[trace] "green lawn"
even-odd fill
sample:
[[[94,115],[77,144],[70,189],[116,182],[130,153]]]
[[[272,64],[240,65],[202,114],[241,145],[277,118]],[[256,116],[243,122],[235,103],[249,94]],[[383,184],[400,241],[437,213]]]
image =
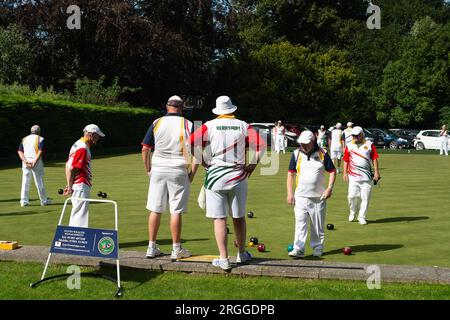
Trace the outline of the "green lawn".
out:
[[[335,261],[398,264],[408,264],[450,267],[450,220],[448,216],[450,207],[449,185],[450,159],[428,154],[386,154],[380,155],[382,182],[375,187],[368,215],[369,224],[365,226],[347,222],[346,186],[338,174],[334,196],[328,201],[327,222],[335,224],[336,230],[326,232],[324,261]],[[64,186],[64,162],[46,161],[46,187],[54,202],[52,206],[40,207],[35,186],[31,186],[31,206],[23,208],[19,206],[21,171],[20,167],[0,169],[0,240],[18,240],[20,244],[50,245],[62,206],[63,198],[57,194],[57,189]],[[145,208],[148,185],[148,178],[144,171],[139,154],[108,157],[95,157],[94,149],[93,171],[94,177],[93,198],[100,190],[108,193],[108,198],[117,201],[119,206],[119,231],[121,249],[145,251],[147,244],[147,213]],[[294,230],[293,209],[285,203],[285,178],[290,154],[281,156],[279,173],[275,175],[261,176],[258,169],[250,180],[248,203],[248,210],[255,212],[255,218],[248,220],[248,236],[255,236],[266,245],[267,253],[258,253],[254,247],[250,249],[255,256],[262,257],[287,258],[286,246],[292,242]],[[203,177],[203,169],[193,182],[188,214],[184,217],[183,244],[194,254],[217,254],[211,222],[197,205],[196,200]],[[94,203],[91,207],[91,227],[113,228],[113,213],[112,206]],[[168,215],[164,215],[158,241],[163,252],[170,253],[171,243],[168,227]],[[340,250],[345,246],[352,246],[354,255],[344,256]],[[235,254],[233,246],[229,254]],[[309,246],[306,254],[312,254]],[[230,245],[234,238],[230,235]]]
[[[370,299],[448,299],[450,295],[450,286],[439,285],[383,283],[380,290],[369,290],[364,282],[316,280],[306,280],[279,278],[253,277],[242,278],[234,275],[202,275],[170,272],[142,271],[138,272],[132,269],[122,268],[122,284],[125,289],[123,299],[194,300],[248,300],[333,299],[361,300]],[[88,300],[105,299],[113,299],[116,288],[112,282],[97,278],[81,278],[81,285],[80,290],[68,290],[66,279],[53,280],[32,289],[29,284],[39,279],[42,271],[42,265],[36,263],[0,262],[0,299],[84,299]],[[49,274],[66,273],[67,266],[54,265],[49,268]],[[91,268],[82,268],[82,272],[97,271],[114,276],[114,269],[98,270]]]

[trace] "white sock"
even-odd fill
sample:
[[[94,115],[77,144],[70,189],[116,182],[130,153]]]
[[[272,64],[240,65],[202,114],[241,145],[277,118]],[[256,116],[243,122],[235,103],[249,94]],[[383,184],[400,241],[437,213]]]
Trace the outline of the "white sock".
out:
[[[173,249],[174,251],[178,251],[181,250],[181,243],[173,243]]]
[[[156,241],[149,241],[149,243],[148,247],[151,248],[155,248],[156,246]]]

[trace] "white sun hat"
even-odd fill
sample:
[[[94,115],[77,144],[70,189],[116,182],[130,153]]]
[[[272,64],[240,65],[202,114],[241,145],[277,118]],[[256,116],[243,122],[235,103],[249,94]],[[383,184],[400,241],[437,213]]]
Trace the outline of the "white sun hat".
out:
[[[217,115],[230,114],[236,111],[237,110],[237,106],[233,105],[231,99],[227,96],[221,96],[216,99],[216,106],[212,111],[213,113]]]
[[[100,129],[97,125],[93,124],[90,124],[86,126],[83,131],[85,132],[94,133],[98,134],[100,137],[105,137],[105,135]]]

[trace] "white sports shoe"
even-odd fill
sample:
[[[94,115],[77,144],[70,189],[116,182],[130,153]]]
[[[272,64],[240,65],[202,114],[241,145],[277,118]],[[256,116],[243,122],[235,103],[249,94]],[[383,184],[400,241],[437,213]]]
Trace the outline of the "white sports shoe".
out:
[[[29,205],[29,203],[21,203],[21,207],[25,207]]]
[[[184,248],[180,248],[179,250],[172,250],[171,257],[172,260],[175,260],[183,258],[187,258],[191,256],[191,254],[188,250]]]
[[[152,247],[148,247],[146,257],[149,258],[155,258],[155,257],[160,255],[161,253],[161,252],[159,248],[155,246],[156,247],[150,248]]]
[[[316,257],[321,257],[323,253],[323,249],[321,248],[316,248],[315,250],[314,248],[313,256]]]
[[[41,202],[41,206],[44,206],[49,205],[53,202],[49,199],[45,200],[47,201]]]
[[[350,213],[348,220],[349,222],[353,222],[355,219],[355,214],[354,213]]]
[[[303,258],[305,253],[304,250],[302,250],[294,248],[292,251],[290,251],[288,255],[291,257],[296,258]]]
[[[358,218],[359,224],[363,225],[367,225],[367,221],[363,218],[359,219]]]
[[[219,267],[224,270],[227,271],[231,269],[231,266],[228,259],[223,259],[217,258],[212,261],[212,265],[216,267]]]
[[[251,254],[247,251],[246,251],[242,253],[238,253],[236,259],[236,263],[241,264],[239,263],[244,263],[249,262],[252,258]]]

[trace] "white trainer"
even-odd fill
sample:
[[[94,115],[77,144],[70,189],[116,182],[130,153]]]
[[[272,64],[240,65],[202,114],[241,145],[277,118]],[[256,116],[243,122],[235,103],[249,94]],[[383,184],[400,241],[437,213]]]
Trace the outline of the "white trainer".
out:
[[[223,259],[217,258],[212,261],[212,265],[216,267],[219,267],[224,270],[227,271],[231,269],[231,266],[228,259]]]
[[[360,218],[359,220],[358,218],[359,224],[363,225],[367,225],[367,221],[363,218]]]
[[[172,260],[176,260],[184,258],[187,258],[191,256],[191,254],[188,250],[184,248],[180,248],[179,250],[172,250],[171,257]]]
[[[321,257],[323,253],[323,249],[321,248],[315,248],[313,254],[314,257]]]
[[[51,199],[48,199],[43,202],[41,202],[41,206],[51,205],[50,204],[52,203]]]
[[[155,246],[156,247],[150,248],[152,247],[148,247],[147,251],[146,258],[155,258],[155,257],[160,255],[161,253],[161,252],[159,248]]]
[[[291,257],[296,258],[303,258],[305,253],[304,250],[302,250],[294,248],[292,251],[290,251],[288,255]]]
[[[350,213],[348,220],[349,222],[353,222],[355,219],[355,214],[354,213]]]
[[[249,262],[252,258],[251,254],[247,251],[246,251],[242,253],[238,253],[236,259],[236,263],[240,264],[244,263]]]

